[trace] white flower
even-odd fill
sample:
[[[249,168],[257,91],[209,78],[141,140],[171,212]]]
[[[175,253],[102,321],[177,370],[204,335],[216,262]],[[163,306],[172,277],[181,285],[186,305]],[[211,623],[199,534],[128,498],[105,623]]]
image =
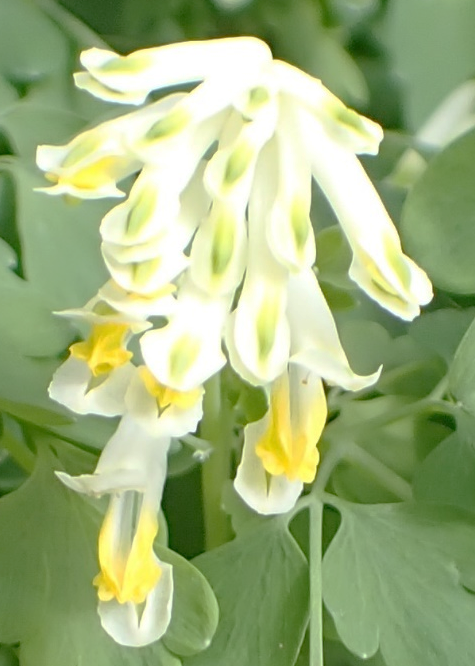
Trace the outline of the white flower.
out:
[[[53,183],[52,187],[38,189],[50,195],[68,195],[80,198],[91,199],[123,196],[123,192],[116,187],[117,182],[140,168],[140,164],[136,157],[128,154],[122,145],[120,128],[124,119],[119,120],[106,122],[81,134],[64,146],[40,145],[37,150],[37,163],[40,169],[44,171],[47,179]]]
[[[290,363],[299,365],[322,378],[328,383],[352,391],[357,391],[373,384],[377,381],[381,372],[381,367],[371,375],[363,376],[355,374],[351,369],[345,353],[342,347],[331,311],[322,292],[313,270],[307,269],[298,274],[289,278],[288,289],[287,314],[290,327],[291,345]]]
[[[81,63],[87,71],[75,75],[76,85],[105,100],[130,104],[141,104],[153,90],[200,81],[212,76],[230,77],[230,68],[237,74],[254,70],[272,58],[269,48],[260,40],[250,37],[236,38],[180,43],[138,51],[124,57],[110,51],[94,48],[81,53]]]
[[[147,321],[138,331],[135,322],[144,322],[148,317],[157,316],[168,316],[173,312],[176,302],[173,295],[176,289],[175,285],[171,284],[167,284],[155,292],[148,294],[141,294],[125,290],[112,280],[110,280],[99,289],[97,297],[98,301],[106,303],[109,307],[116,311],[123,320],[128,317],[127,321],[134,332],[139,332],[151,326]]]
[[[128,646],[140,647],[158,640],[167,630],[171,617],[173,602],[173,578],[171,565],[160,561],[153,551],[153,543],[158,531],[157,515],[166,476],[167,456],[170,440],[152,435],[127,415],[122,420],[116,432],[104,449],[94,474],[73,477],[61,472],[56,472],[62,482],[73,490],[93,496],[110,495],[110,501],[100,533],[98,549],[100,572],[93,581],[98,590],[98,611],[103,628],[118,643]]]
[[[299,366],[289,366],[288,370],[273,382],[269,391],[270,407],[263,418],[246,426],[244,430],[244,447],[242,457],[234,483],[236,490],[247,504],[260,514],[275,514],[288,512],[294,506],[303,488],[303,484],[313,482],[319,459],[317,444],[326,421],[327,407],[321,379],[316,375]]]
[[[101,323],[93,325],[89,338],[82,342],[75,343],[69,348],[70,356],[58,369],[54,374],[48,390],[51,398],[80,414],[97,414],[105,416],[114,416],[123,414],[125,408],[124,397],[133,372],[133,365],[129,362],[133,354],[126,349],[127,340],[130,336],[129,324]]]
[[[255,385],[267,384],[283,373],[288,363],[290,347],[290,334],[286,313],[288,270],[274,258],[266,242],[266,224],[276,191],[276,174],[272,166],[275,155],[271,145],[261,157],[256,173],[254,185],[249,204],[248,222],[249,232],[249,245],[247,270],[241,295],[236,309],[230,319],[226,333],[226,343],[232,365],[243,378]]]
[[[299,110],[295,117],[308,141],[312,163],[312,172],[335,212],[353,250],[353,260],[350,270],[350,277],[372,298],[382,306],[403,319],[411,320],[420,313],[420,306],[428,303],[432,297],[432,287],[427,275],[408,257],[403,253],[397,232],[375,189],[359,161],[350,148],[326,131],[325,126],[304,110]]]
[[[204,381],[220,370],[227,362],[221,348],[221,341],[225,319],[230,305],[228,297],[212,298],[198,289],[189,281],[180,287],[176,309],[168,324],[161,328],[150,331],[143,335],[140,342],[144,362],[160,384],[179,391],[189,391],[202,385]]]
[[[284,513],[293,507],[305,483],[310,483],[315,477],[319,456],[316,447],[326,420],[326,401],[321,380],[355,391],[375,383],[379,377],[381,369],[369,376],[359,376],[352,371],[341,345],[332,315],[312,270],[307,268],[298,274],[290,276],[288,283],[287,316],[290,329],[290,362],[288,368],[267,387],[269,395],[269,409],[262,419],[245,427],[242,459],[235,480],[236,490],[253,509],[264,514]]]
[[[195,431],[198,424],[203,414],[203,398],[204,390],[201,386],[187,391],[177,391],[159,383],[146,366],[141,366],[136,369],[126,393],[125,400],[128,414],[145,429],[159,437],[181,437]]]

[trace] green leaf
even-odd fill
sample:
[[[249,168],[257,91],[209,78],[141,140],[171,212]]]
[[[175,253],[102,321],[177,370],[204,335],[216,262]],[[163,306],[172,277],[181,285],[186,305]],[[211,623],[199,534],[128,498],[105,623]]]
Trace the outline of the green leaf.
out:
[[[102,629],[96,610],[96,596],[91,581],[97,571],[96,556],[96,544],[100,515],[88,502],[64,487],[54,476],[53,468],[58,465],[46,449],[42,449],[35,474],[18,490],[0,499],[0,531],[2,535],[0,554],[0,641],[7,643],[20,642],[20,666],[76,666],[80,663],[98,666],[145,666],[152,663],[157,666],[179,666],[180,661],[168,652],[162,643],[143,649],[120,648]]]
[[[32,284],[22,279],[9,269],[16,263],[14,254],[7,244],[0,239],[0,310],[2,314],[0,321],[0,334],[3,344],[11,345],[22,354],[26,356],[51,356],[63,351],[72,340],[72,330],[67,321],[52,314],[47,298]]]
[[[471,131],[448,146],[445,150],[432,160],[427,169],[409,193],[403,209],[400,229],[406,252],[427,271],[435,286],[459,294],[470,294],[475,292],[475,272],[473,268],[473,258],[475,251],[475,189],[473,185],[475,178],[475,163],[473,159],[475,148],[475,131]]]
[[[174,591],[174,598],[172,619],[163,641],[164,645],[172,652],[181,656],[189,656],[202,651],[209,646],[218,625],[219,611],[217,601],[209,584],[201,572],[189,562],[176,553],[162,546],[156,546],[156,552],[160,559],[173,565]]]
[[[11,106],[0,115],[0,127],[8,138],[14,152],[31,161],[35,158],[37,146],[41,144],[58,144],[67,142],[84,127],[84,120],[70,111],[49,106],[44,103],[32,102],[27,98]]]
[[[58,72],[69,62],[69,50],[67,40],[62,34],[61,30],[46,17],[36,3],[28,0],[16,0],[12,3],[8,0],[0,0],[0,70],[12,81],[18,83],[35,83],[45,77]]]
[[[426,0],[399,0],[389,3],[385,28],[383,35],[398,74],[406,89],[406,115],[412,129],[419,128],[422,123],[442,100],[454,87],[473,75],[473,64],[475,56],[475,43],[473,39],[475,20],[475,6],[472,0],[457,0],[429,2]]]
[[[358,321],[343,321],[339,329],[343,346],[348,356],[352,368],[357,372],[363,374],[374,372],[378,365],[383,364],[383,371],[375,388],[382,393],[387,394],[410,395],[416,397],[422,397],[428,394],[446,373],[446,366],[428,345],[421,344],[410,335],[402,335],[392,338],[386,329],[376,322],[364,320]]]
[[[453,433],[437,446],[428,456],[416,471],[413,484],[415,499],[457,506],[475,512],[475,430],[470,439],[459,432]]]
[[[361,658],[367,658],[375,654],[379,646],[387,666],[445,666],[452,664],[472,666],[475,647],[475,596],[467,592],[459,580],[466,567],[473,567],[473,554],[475,547],[475,516],[457,509],[410,504],[360,506],[338,501],[342,517],[341,527],[325,555],[323,567],[324,601],[335,622],[339,634],[348,649]]]
[[[411,404],[405,396],[380,396],[370,400],[352,401],[342,404],[340,415],[333,423],[340,428],[377,462],[388,468],[407,481],[411,480],[417,466],[428,453],[432,449],[449,434],[450,430],[442,424],[431,421],[426,415],[413,415],[391,422],[390,417],[392,413]],[[332,475],[332,488],[339,496],[352,501],[367,503],[393,501],[398,498],[393,491],[389,490],[371,468],[362,462],[357,463],[353,460],[339,465]],[[375,426],[374,421],[382,417],[383,421],[387,416],[389,422]],[[327,429],[330,438],[332,423]],[[368,422],[368,428],[364,428],[365,422]]]
[[[442,309],[432,312],[424,313],[413,321],[409,327],[409,333],[421,346],[431,350],[445,360],[447,364],[451,363],[457,348],[469,326],[472,322],[475,316],[475,308],[468,308],[464,310],[446,309]]]
[[[459,402],[461,407],[473,415],[475,415],[475,320],[470,326],[464,336],[455,354],[449,374],[449,387],[452,394]]]
[[[66,415],[60,414],[53,411],[32,405],[20,403],[16,403],[12,401],[0,397],[0,411],[3,411],[19,419],[38,425],[66,425],[71,423],[72,419]]]
[[[22,247],[22,261],[25,277],[48,296],[49,301],[54,309],[81,307],[108,278],[100,252],[99,226],[101,218],[111,206],[110,202],[94,201],[71,203],[60,197],[53,197],[41,192],[34,191],[35,187],[43,187],[47,184],[42,178],[26,169],[20,161],[13,158],[5,159],[0,166],[15,177],[16,195],[17,225]]]
[[[355,283],[349,278],[348,273],[352,258],[352,252],[344,233],[339,225],[333,225],[324,229],[317,234],[316,239],[317,254],[316,261],[317,272],[319,279],[324,281],[336,287],[345,289],[355,289]]]
[[[220,608],[221,615],[216,636],[208,649],[199,655],[184,662],[186,666],[276,666],[291,666],[295,663],[303,638],[308,617],[308,568],[305,558],[281,519],[267,519],[255,530],[249,531],[227,544],[196,558],[194,562],[210,582],[216,594]]]

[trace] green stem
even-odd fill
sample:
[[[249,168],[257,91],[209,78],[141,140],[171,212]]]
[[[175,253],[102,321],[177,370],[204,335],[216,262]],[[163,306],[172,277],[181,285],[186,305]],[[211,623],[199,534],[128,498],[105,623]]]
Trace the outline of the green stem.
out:
[[[204,414],[200,428],[200,437],[208,441],[213,446],[213,450],[202,466],[202,490],[206,551],[214,548],[230,540],[232,534],[229,519],[222,507],[222,492],[224,482],[230,478],[231,467],[230,442],[231,435],[229,410],[221,397],[221,383],[219,373],[206,382],[203,408]]]
[[[353,462],[362,467],[369,472],[387,489],[395,495],[405,501],[409,501],[413,499],[412,489],[411,485],[395,472],[364,449],[353,442],[347,442],[345,445],[344,459],[350,462]]]
[[[332,439],[348,436],[348,433],[353,438],[366,433],[372,432],[376,429],[389,425],[401,419],[416,415],[422,412],[427,411],[450,413],[454,413],[454,407],[450,402],[429,396],[427,397],[402,406],[389,412],[366,420],[358,424],[352,424],[350,434],[348,428],[341,425],[337,419],[327,426],[325,432],[325,436]]]
[[[309,508],[309,518],[310,524],[309,535],[310,557],[309,569],[310,587],[310,605],[309,628],[310,647],[309,651],[310,655],[309,662],[309,666],[323,666],[323,612],[322,589],[322,534],[323,512],[323,503],[319,498],[315,497]]]
[[[310,590],[310,608],[309,625],[310,653],[309,666],[324,666],[323,649],[323,599],[322,576],[322,541],[323,509],[324,505],[323,498],[325,488],[332,473],[343,457],[345,448],[343,444],[335,443],[324,457],[317,475],[317,479],[310,495],[309,510],[309,535],[310,557],[309,568]]]

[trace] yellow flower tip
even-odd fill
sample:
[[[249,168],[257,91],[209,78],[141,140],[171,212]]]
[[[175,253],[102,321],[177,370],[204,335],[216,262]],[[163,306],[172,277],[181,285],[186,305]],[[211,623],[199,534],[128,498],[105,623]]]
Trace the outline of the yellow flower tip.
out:
[[[121,324],[110,323],[106,324],[100,324],[93,326],[91,334],[86,341],[73,344],[69,349],[71,356],[87,363],[93,376],[96,377],[109,373],[116,368],[122,366],[132,358],[133,354],[124,348],[125,343],[125,339],[130,330],[128,324]]]
[[[156,515],[152,512],[147,510],[142,510],[137,528],[128,552],[123,543],[117,543],[113,514],[109,511],[104,521],[99,538],[99,558],[101,571],[93,580],[93,585],[98,588],[98,598],[102,601],[109,601],[115,599],[121,604],[129,602],[140,604],[144,602],[149,594],[159,582],[162,571],[153,550],[153,543],[158,531],[158,523]]]
[[[149,369],[145,366],[139,367],[139,373],[148,393],[155,398],[160,412],[171,406],[176,406],[177,408],[185,410],[190,408],[197,403],[201,396],[202,392],[201,388],[196,388],[189,391],[179,391],[166,386],[158,382]]]
[[[322,421],[322,414],[316,414],[312,416],[304,415],[302,421],[293,424],[290,411],[290,398],[288,374],[275,381],[272,391],[266,430],[257,444],[256,453],[261,460],[265,470],[272,476],[285,475],[290,482],[298,480],[304,483],[309,483],[314,480],[320,457],[315,436],[316,431],[320,430],[319,425]],[[323,419],[323,423],[326,416],[326,410]]]

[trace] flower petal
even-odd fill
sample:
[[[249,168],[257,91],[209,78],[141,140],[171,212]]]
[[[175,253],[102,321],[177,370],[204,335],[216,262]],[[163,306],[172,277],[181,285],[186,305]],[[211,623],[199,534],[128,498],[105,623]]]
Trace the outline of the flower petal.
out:
[[[244,433],[244,444],[242,458],[234,482],[234,486],[237,492],[248,505],[260,514],[268,515],[285,513],[292,509],[301,493],[304,485],[300,480],[289,481],[285,475],[271,476],[265,470],[261,460],[257,455],[255,449],[256,445],[261,439],[265,432],[267,426],[266,415],[262,420],[246,425]]]
[[[133,373],[133,365],[129,363],[116,368],[96,386],[90,387],[92,376],[89,366],[82,360],[70,356],[56,371],[49,386],[48,391],[51,398],[79,414],[96,414],[104,416],[115,416],[123,414],[125,407],[124,399],[126,390]]]
[[[118,644],[134,647],[141,647],[159,640],[165,633],[170,623],[173,603],[173,583],[172,566],[155,558],[161,570],[161,576],[155,588],[148,595],[142,611],[132,602],[120,603],[115,599],[108,601],[99,601],[98,612],[104,629]]]
[[[332,314],[319,285],[316,277],[312,270],[307,269],[296,275],[291,275],[289,280],[287,312],[291,330],[291,355],[290,362],[303,366],[328,382],[342,387],[348,390],[356,391],[373,384],[378,380],[382,368],[370,375],[364,376],[357,375],[351,370],[348,360],[340,342],[337,329]]]
[[[229,297],[210,298],[188,281],[180,289],[175,313],[166,326],[149,332],[141,338],[141,350],[146,365],[161,384],[180,391],[187,391],[197,387],[223,367],[226,360],[221,348],[221,340],[224,324],[229,308]]]
[[[81,63],[88,71],[91,77],[114,93],[114,98],[105,97],[110,101],[139,104],[143,103],[152,90],[203,80],[210,76],[220,74],[228,77],[230,70],[240,71],[255,68],[271,60],[272,56],[268,47],[264,42],[252,37],[239,37],[235,38],[185,42],[136,51],[126,56],[121,56],[111,51],[93,48],[81,53]],[[90,79],[83,78],[79,80],[79,86],[102,98],[101,89],[90,84]]]

